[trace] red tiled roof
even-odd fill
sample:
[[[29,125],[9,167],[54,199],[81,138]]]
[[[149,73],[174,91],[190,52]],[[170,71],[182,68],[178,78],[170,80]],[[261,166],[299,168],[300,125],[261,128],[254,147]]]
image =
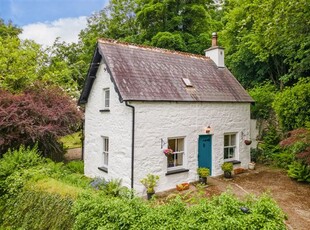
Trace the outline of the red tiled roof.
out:
[[[109,71],[115,84],[121,100],[152,101],[188,101],[211,102],[253,102],[253,100],[230,72],[227,68],[218,68],[214,62],[208,57],[156,48],[132,45],[109,40],[98,40],[98,50],[107,65]],[[186,78],[190,80],[192,87],[187,87],[181,78]]]

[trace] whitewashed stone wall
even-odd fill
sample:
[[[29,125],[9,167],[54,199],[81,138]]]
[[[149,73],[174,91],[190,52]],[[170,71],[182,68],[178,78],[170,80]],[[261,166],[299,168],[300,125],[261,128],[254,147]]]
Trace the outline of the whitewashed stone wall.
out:
[[[251,146],[251,148],[257,148],[257,143],[258,145],[257,138],[259,134],[259,130],[257,126],[257,120],[255,119],[251,119],[250,124],[251,124],[250,127],[251,133],[250,131],[250,136],[252,141]]]
[[[250,132],[250,105],[246,103],[205,103],[155,102],[136,102],[132,104],[136,107],[136,146],[135,144],[136,156],[135,161],[137,166],[135,174],[136,183],[135,188],[139,191],[144,191],[143,186],[137,182],[147,174],[150,173],[160,175],[160,182],[157,191],[163,191],[175,187],[177,183],[199,180],[196,171],[198,164],[198,141],[199,135],[205,134],[205,128],[211,126],[212,142],[212,175],[214,176],[222,174],[221,166],[223,159],[224,133],[237,133],[237,150],[236,159],[241,161],[241,165],[237,166],[247,168],[250,158],[250,147],[244,144],[244,140],[249,138]],[[161,148],[161,138],[166,141],[170,137],[185,137],[185,167],[190,171],[177,174],[165,175],[167,171],[167,160]]]
[[[205,128],[210,126],[212,137],[212,175],[214,176],[222,174],[224,136],[225,133],[237,133],[237,149],[236,159],[242,161],[240,166],[246,168],[250,160],[250,146],[244,145],[244,140],[250,138],[250,103],[199,103],[177,102],[131,102],[136,109],[135,144],[135,158],[134,189],[140,194],[145,194],[145,189],[139,181],[149,173],[160,175],[159,187],[155,188],[157,192],[173,188],[179,183],[199,180],[196,171],[198,164],[198,136],[205,134]],[[84,153],[85,169],[85,175],[92,177],[103,177],[107,179],[116,178],[122,178],[124,185],[130,187],[131,159],[131,140],[132,110],[123,103],[119,102],[118,95],[114,89],[114,85],[111,81],[108,73],[104,70],[105,66],[102,63],[99,69],[86,106],[85,119],[85,149]],[[161,147],[161,138],[166,142],[169,137],[185,137],[185,162],[184,167],[190,171],[171,175],[167,175],[167,160]],[[103,142],[101,136],[108,136],[110,141],[108,174],[97,169],[103,165]],[[99,112],[103,107],[103,88],[110,88],[110,112]],[[167,148],[167,145],[162,147]]]
[[[86,105],[85,116],[85,130],[84,153],[85,175],[91,177],[104,177],[105,179],[118,178],[122,178],[123,185],[130,187],[131,159],[131,138],[132,112],[130,108],[126,107],[124,103],[120,103],[113,84],[110,79],[110,75],[104,70],[106,67],[102,62],[97,72],[97,76],[95,80]],[[106,136],[109,137],[109,162],[108,173],[107,173],[100,170],[97,168],[103,166],[103,141],[102,136]],[[110,88],[110,112],[98,112],[104,107],[103,96],[103,88]]]

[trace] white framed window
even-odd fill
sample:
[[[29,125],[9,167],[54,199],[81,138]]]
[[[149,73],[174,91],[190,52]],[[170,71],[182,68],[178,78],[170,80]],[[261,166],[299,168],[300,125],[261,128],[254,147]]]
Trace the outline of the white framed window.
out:
[[[109,155],[109,138],[104,136],[102,137],[103,139],[103,165],[104,167],[108,167]]]
[[[184,166],[184,148],[185,138],[183,137],[179,138],[168,138],[168,148],[172,149],[173,150],[173,154],[167,157],[167,164],[168,170],[179,168],[183,168]]]
[[[108,88],[107,88],[103,89],[103,91],[104,105],[104,109],[109,109],[110,107],[110,89]]]
[[[236,155],[236,148],[237,150],[236,141],[237,137],[236,133],[232,133],[228,134],[225,134],[224,137],[224,160],[231,160],[235,159]]]

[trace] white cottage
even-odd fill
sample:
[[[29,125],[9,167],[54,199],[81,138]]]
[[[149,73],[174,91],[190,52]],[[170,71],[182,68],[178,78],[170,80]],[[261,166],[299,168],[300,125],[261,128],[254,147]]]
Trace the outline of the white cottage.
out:
[[[216,34],[213,34],[212,47],[206,51],[206,56],[195,55],[162,49],[132,45],[109,40],[99,40],[88,73],[79,101],[80,104],[85,104],[84,149],[85,175],[92,177],[102,177],[106,179],[121,178],[124,185],[132,188],[141,194],[146,190],[139,180],[150,173],[161,176],[156,192],[174,188],[177,183],[198,181],[197,167],[210,167],[212,177],[222,174],[221,164],[226,161],[230,161],[239,167],[247,167],[250,160],[250,147],[243,142],[250,136],[250,103],[254,101],[224,65],[224,50],[217,45]],[[168,147],[174,150],[172,163],[167,158],[162,151]]]

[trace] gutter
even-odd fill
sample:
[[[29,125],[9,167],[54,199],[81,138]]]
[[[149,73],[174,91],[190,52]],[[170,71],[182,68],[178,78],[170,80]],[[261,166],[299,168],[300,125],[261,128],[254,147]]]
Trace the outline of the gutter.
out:
[[[135,132],[135,107],[129,104],[128,105],[128,101],[125,101],[126,106],[130,107],[131,109],[132,107],[132,141],[131,164],[131,189],[135,188],[134,187],[134,148]]]

